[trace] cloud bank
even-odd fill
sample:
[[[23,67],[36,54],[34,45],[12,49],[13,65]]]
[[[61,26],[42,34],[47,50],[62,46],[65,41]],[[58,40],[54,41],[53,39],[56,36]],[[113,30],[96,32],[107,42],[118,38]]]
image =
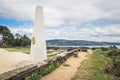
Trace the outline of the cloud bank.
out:
[[[118,0],[75,0],[19,0],[21,1],[15,0],[8,1],[6,0],[0,0],[0,16],[5,18],[8,19],[13,19],[19,21],[34,21],[35,8],[38,4],[39,5],[43,6],[44,10],[45,25],[46,37],[48,39],[60,39],[58,38],[67,39],[79,39],[86,40],[105,41],[114,41],[119,42],[120,40],[120,9],[119,11],[120,5],[120,1]],[[28,27],[31,25],[18,25],[22,27],[10,27],[13,33],[18,32],[22,34],[26,34],[30,36],[32,33],[32,27]]]

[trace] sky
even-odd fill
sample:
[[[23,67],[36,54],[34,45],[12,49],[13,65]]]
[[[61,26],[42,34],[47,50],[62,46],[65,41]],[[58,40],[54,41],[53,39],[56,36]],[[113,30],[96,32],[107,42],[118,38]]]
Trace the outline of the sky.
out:
[[[13,34],[18,33],[23,35],[24,34],[25,34],[31,38],[34,24],[35,10],[36,6],[39,5],[43,7],[44,11],[44,15],[45,31],[45,36],[47,40],[52,39],[60,39],[77,40],[81,40],[98,41],[103,42],[101,41],[116,42],[120,42],[120,0],[9,0],[11,1],[5,0],[0,0],[0,25],[8,26],[11,31]]]

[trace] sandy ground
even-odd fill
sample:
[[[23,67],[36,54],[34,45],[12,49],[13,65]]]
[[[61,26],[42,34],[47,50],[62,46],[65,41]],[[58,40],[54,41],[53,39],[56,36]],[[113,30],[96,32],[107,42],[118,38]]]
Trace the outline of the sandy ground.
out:
[[[30,55],[19,52],[9,52],[3,49],[0,49],[0,74],[11,70],[16,69],[16,68],[25,66],[31,64],[31,62],[29,60],[29,56]]]
[[[72,76],[73,78],[77,70],[77,69],[80,65],[80,63],[88,57],[85,56],[89,53],[91,53],[91,51],[88,51],[88,53],[84,52],[80,52],[79,55],[79,57],[78,58],[72,57],[71,57],[63,64],[68,64],[71,66],[65,66],[61,65],[61,66],[51,73],[43,77],[41,77],[43,78],[39,80],[71,80]]]

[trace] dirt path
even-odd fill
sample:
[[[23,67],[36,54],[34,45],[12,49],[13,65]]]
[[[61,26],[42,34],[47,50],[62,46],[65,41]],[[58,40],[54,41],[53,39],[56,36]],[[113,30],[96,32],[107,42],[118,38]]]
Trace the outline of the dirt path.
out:
[[[70,57],[67,61],[54,71],[51,73],[41,78],[43,79],[40,80],[71,80],[72,76],[73,78],[77,70],[77,69],[80,65],[80,63],[88,57],[85,56],[89,53],[91,53],[91,51],[88,51],[88,53],[84,52],[80,52],[79,55],[79,57],[78,58],[72,57]],[[67,64],[71,66],[64,66],[62,65]]]

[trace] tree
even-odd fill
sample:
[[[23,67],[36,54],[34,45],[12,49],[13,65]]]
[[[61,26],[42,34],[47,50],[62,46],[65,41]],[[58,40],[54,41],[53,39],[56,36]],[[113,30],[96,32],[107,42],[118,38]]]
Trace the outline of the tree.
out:
[[[25,35],[21,38],[22,40],[21,46],[25,46],[30,45],[31,42],[29,38]]]
[[[8,36],[6,43],[8,46],[13,46],[14,44],[14,39],[15,41],[14,36],[11,32]]]
[[[2,44],[7,45],[11,44],[12,45],[11,43],[13,43],[14,37],[12,33],[10,31],[6,26],[0,26],[0,34],[4,35],[3,36],[3,40],[2,38],[3,42],[4,43]]]
[[[25,46],[30,45],[31,42],[29,38],[25,35],[23,35],[23,36],[17,33],[16,32],[15,39],[14,46]]]
[[[23,36],[18,33],[15,34],[15,38],[14,36],[9,29],[5,26],[0,26],[0,34],[4,35],[3,36],[3,40],[2,38],[4,46],[25,46],[30,45],[31,42],[29,38],[25,35],[23,35]]]
[[[16,40],[17,39],[23,38],[21,37],[23,36],[18,33],[16,33],[15,36]]]
[[[22,37],[23,36],[18,33],[15,34],[14,46],[21,46],[22,41],[21,37],[22,39]]]

